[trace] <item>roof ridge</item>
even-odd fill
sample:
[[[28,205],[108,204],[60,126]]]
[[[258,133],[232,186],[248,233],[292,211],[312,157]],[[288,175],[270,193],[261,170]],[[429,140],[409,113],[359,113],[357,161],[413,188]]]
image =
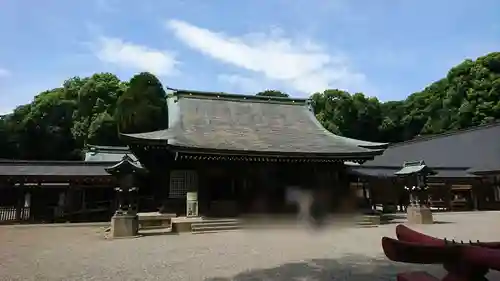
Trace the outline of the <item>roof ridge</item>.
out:
[[[457,135],[470,132],[473,131],[480,130],[488,128],[500,126],[500,119],[498,119],[491,123],[483,124],[466,128],[439,133],[438,134],[426,135],[419,137],[414,138],[410,140],[394,143],[389,146],[392,147],[403,146],[409,144],[410,144],[427,141],[435,139],[440,138]]]
[[[310,98],[275,97],[277,96],[262,96],[243,94],[239,94],[220,92],[214,92],[194,90],[176,89],[167,87],[168,91],[169,90],[174,92],[167,95],[170,97],[174,97],[201,98],[216,100],[227,100],[245,102],[252,101],[265,102],[287,104],[293,104],[302,105],[310,103]]]
[[[130,148],[127,146],[107,146],[93,145],[87,144],[85,148],[84,147],[83,152],[92,152],[96,153],[100,152],[113,153],[126,153],[130,152],[131,154]]]
[[[360,165],[348,165],[348,166],[353,168],[372,169],[399,169],[404,166],[403,165],[399,166],[395,166],[377,165],[372,165],[362,164]],[[435,170],[466,170],[471,168],[469,167],[441,167],[427,166]]]
[[[105,145],[101,145],[87,144],[86,147],[93,148],[108,149],[113,150],[128,149],[128,146],[114,146],[108,145],[110,146]]]

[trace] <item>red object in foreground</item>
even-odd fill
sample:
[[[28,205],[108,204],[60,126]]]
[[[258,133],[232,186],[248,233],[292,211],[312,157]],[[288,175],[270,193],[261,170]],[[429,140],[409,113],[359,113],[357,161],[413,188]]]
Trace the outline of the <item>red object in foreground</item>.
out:
[[[410,242],[414,242],[427,245],[432,245],[441,246],[452,243],[453,241],[446,240],[437,238],[420,233],[411,229],[406,226],[402,225],[398,225],[396,228],[396,235],[399,241],[403,241]],[[469,241],[467,245],[472,245],[482,247],[496,249],[500,249],[500,242],[481,242],[477,241],[475,242]]]
[[[451,241],[430,236],[414,231],[403,225],[397,225],[396,232],[397,240],[386,237],[382,237],[382,247],[386,256],[391,260],[401,262],[419,264],[441,264],[448,272],[442,281],[466,281],[487,280],[485,276],[490,269],[500,271],[500,243],[496,242],[483,243],[481,242],[471,242],[467,243]],[[432,281],[438,279],[424,272],[408,272],[398,274],[398,281]]]

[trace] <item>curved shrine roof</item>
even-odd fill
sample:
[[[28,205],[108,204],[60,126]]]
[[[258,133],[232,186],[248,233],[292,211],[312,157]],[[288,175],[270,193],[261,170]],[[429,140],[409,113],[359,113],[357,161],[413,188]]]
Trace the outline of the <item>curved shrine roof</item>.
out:
[[[272,97],[234,95],[219,93],[209,93],[178,90],[168,98],[169,114],[169,129],[151,132],[135,134],[124,134],[125,139],[129,141],[192,149],[235,151],[248,153],[255,152],[269,154],[306,154],[319,156],[367,158],[382,154],[387,144],[369,142],[338,136],[328,131],[319,123],[310,109],[308,100]]]

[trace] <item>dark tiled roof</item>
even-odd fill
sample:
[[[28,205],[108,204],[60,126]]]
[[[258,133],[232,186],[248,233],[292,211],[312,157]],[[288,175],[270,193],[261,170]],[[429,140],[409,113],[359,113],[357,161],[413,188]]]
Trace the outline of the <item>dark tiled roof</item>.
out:
[[[432,136],[392,145],[381,156],[377,156],[374,160],[365,163],[366,166],[402,166],[405,161],[425,161],[426,165],[433,169],[439,168],[466,167],[473,169],[484,167],[488,169],[500,168],[500,122],[488,125],[482,126],[456,132]]]
[[[169,112],[169,129],[145,133],[123,135],[127,141],[151,142],[170,145],[183,148],[251,152],[259,153],[312,154],[324,156],[355,156],[369,158],[382,153],[384,148],[387,144],[367,142],[338,136],[327,131],[317,120],[309,108],[308,100],[270,97],[232,95],[219,93],[204,93],[189,91],[177,91],[168,98]]]
[[[468,170],[468,173],[472,174],[481,175],[496,174],[500,174],[500,166],[496,166],[490,165],[485,164],[485,165],[472,168]]]
[[[476,176],[469,173],[467,168],[454,168],[456,169],[450,168],[442,168],[438,169],[434,169],[432,170],[438,174],[435,175],[430,177],[441,178],[472,178],[476,177]]]
[[[348,170],[351,173],[358,176],[383,177],[396,177],[395,173],[401,169],[401,167],[391,166],[372,166],[361,165],[357,166],[349,166]],[[431,170],[436,174],[428,177],[435,178],[471,178],[476,177],[468,172],[468,168],[464,167],[456,167],[454,168],[437,168]]]
[[[133,159],[134,161],[138,162],[138,160],[134,154],[130,151],[128,147],[110,146],[106,146],[88,145],[85,152],[85,161],[90,162],[112,162],[116,163],[122,160],[123,156],[127,155]]]
[[[80,161],[4,161],[0,161],[0,176],[61,176],[65,177],[80,176],[110,176],[104,169],[110,165],[109,162],[92,162],[92,163]]]
[[[359,176],[380,177],[395,177],[394,173],[401,169],[400,167],[374,167],[356,166],[352,166],[354,167],[349,167],[348,170],[351,174]]]

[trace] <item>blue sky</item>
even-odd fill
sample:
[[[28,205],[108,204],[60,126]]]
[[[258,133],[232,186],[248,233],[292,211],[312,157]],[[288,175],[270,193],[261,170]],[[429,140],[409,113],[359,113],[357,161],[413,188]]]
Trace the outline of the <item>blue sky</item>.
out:
[[[180,88],[241,93],[251,93],[267,88],[283,90],[296,97],[303,97],[326,88],[341,88],[352,92],[360,91],[385,101],[404,98],[445,75],[449,68],[467,58],[475,58],[492,51],[500,51],[500,1],[494,0],[471,1],[467,0],[241,0],[94,0],[78,1],[56,0],[0,0],[0,113],[8,112],[18,105],[30,102],[36,94],[44,90],[57,87],[68,77],[89,75],[96,72],[113,72],[124,80],[141,71],[150,71],[159,76],[165,86]]]

